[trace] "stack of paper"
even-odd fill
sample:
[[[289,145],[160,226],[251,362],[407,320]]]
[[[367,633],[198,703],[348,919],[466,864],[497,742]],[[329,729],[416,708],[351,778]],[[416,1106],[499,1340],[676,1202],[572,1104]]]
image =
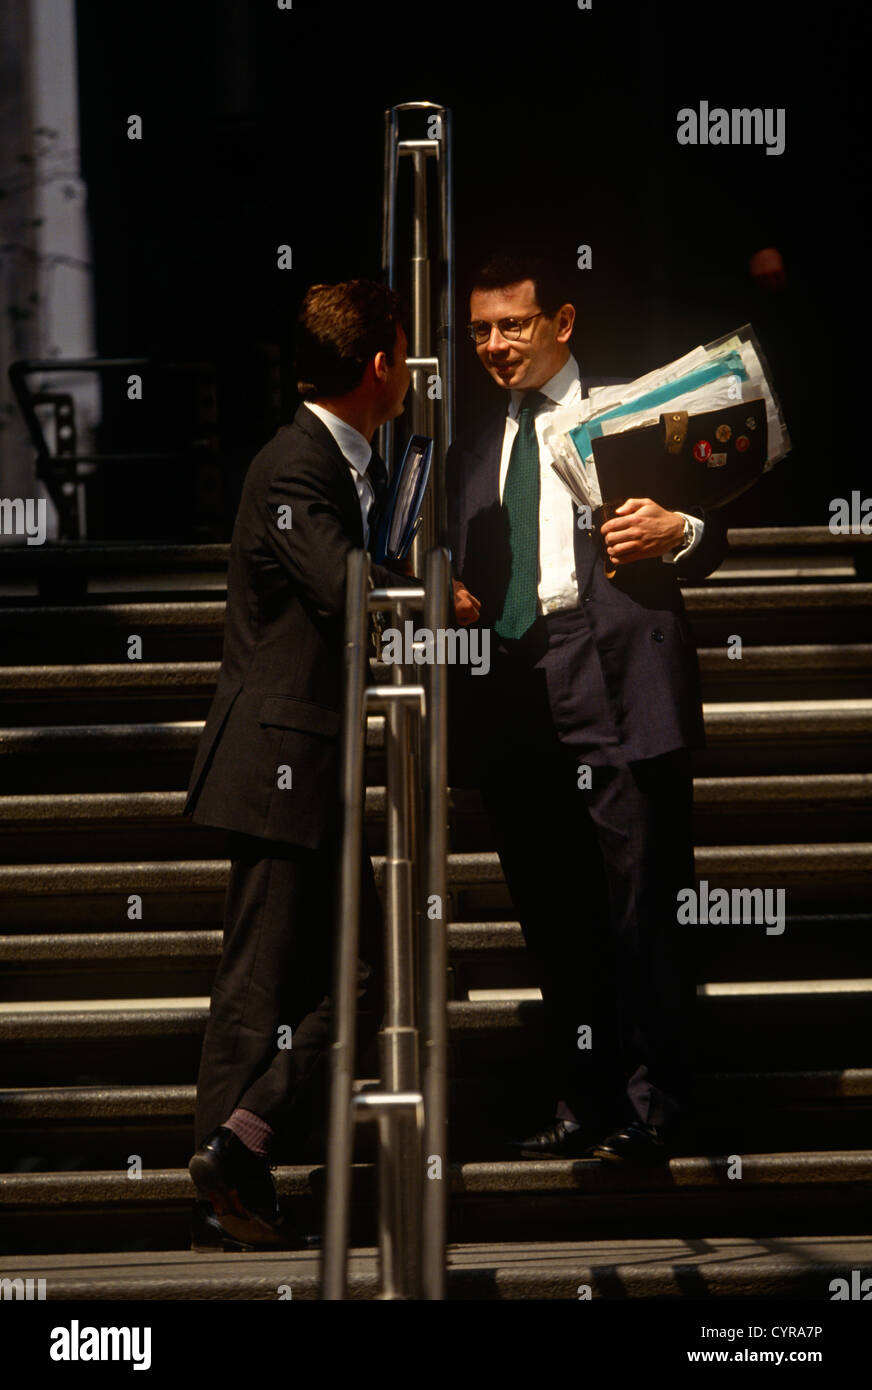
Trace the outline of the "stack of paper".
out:
[[[578,424],[567,432],[546,431],[545,442],[552,452],[552,466],[575,498],[595,509],[603,502],[593,454],[593,439],[657,423],[664,412],[682,410],[694,415],[762,398],[765,402],[768,436],[767,470],[790,451],[790,441],[768,367],[751,326],[747,325],[704,347],[700,346],[673,362],[626,384],[593,388],[588,399],[581,402]]]

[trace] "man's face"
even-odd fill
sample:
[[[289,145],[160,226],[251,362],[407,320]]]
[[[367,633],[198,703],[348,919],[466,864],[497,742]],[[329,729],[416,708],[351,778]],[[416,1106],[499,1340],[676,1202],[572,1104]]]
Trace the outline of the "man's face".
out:
[[[396,419],[403,411],[405,398],[411,382],[411,373],[406,363],[407,339],[402,324],[397,324],[396,335],[393,356],[393,365],[388,367],[385,387],[387,396],[386,409],[391,413],[386,413],[385,419]]]
[[[570,305],[564,305],[551,320],[543,315],[536,298],[534,281],[528,279],[496,290],[474,290],[470,299],[470,322],[483,321],[492,325],[488,339],[476,347],[477,355],[490,376],[504,389],[533,389],[543,386],[563,365],[569,357],[568,343],[574,322],[574,311]],[[506,339],[495,325],[506,319],[525,320],[519,339]]]

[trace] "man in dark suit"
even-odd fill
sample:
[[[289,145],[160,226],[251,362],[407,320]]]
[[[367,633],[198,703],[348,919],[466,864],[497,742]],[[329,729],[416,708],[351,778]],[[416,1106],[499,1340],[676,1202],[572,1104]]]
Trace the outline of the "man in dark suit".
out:
[[[460,667],[453,675],[453,782],[480,786],[505,874],[542,987],[553,1120],[542,1131],[515,1144],[525,1157],[594,1155],[613,1162],[648,1164],[665,1161],[687,1094],[685,1067],[693,983],[687,977],[676,927],[676,891],[693,883],[690,749],[701,744],[703,731],[696,653],[676,578],[705,576],[720,563],[725,549],[725,529],[713,514],[669,512],[650,497],[630,498],[601,529],[592,528],[553,472],[544,432],[577,424],[581,401],[599,380],[582,376],[569,347],[576,314],[544,256],[498,256],[473,279],[469,327],[481,363],[503,392],[503,400],[479,426],[454,442],[447,459],[448,535],[460,613],[492,630],[490,673],[472,680]]]
[[[268,1162],[276,1133],[286,1128],[293,1107],[319,1070],[330,1042],[330,998],[335,891],[339,876],[339,736],[343,662],[346,556],[371,541],[387,485],[386,469],[369,444],[377,427],[401,414],[410,379],[400,301],[394,292],[365,280],[310,288],[298,324],[297,370],[304,403],[252,462],[245,480],[231,544],[223,656],[216,692],[199,745],[185,810],[195,821],[230,831],[231,870],[226,899],[223,952],[213,988],[198,1080],[194,1155],[189,1166],[201,1199],[195,1207],[193,1248],[239,1249],[295,1245],[299,1239],[280,1216]],[[360,1047],[377,1032],[382,1013],[382,923],[370,859],[363,855],[359,999]],[[415,582],[374,564],[371,573],[375,586]]]

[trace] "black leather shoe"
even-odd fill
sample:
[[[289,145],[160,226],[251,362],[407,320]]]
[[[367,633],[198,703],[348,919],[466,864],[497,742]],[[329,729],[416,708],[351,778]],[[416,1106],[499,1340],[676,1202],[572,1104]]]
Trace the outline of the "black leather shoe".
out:
[[[253,1248],[301,1248],[299,1237],[281,1217],[268,1161],[248,1149],[231,1129],[221,1126],[208,1137],[189,1162],[189,1171],[201,1198],[211,1204],[220,1229],[230,1239]]]
[[[239,1240],[230,1235],[221,1224],[210,1202],[201,1200],[194,1203],[191,1222],[191,1250],[200,1253],[224,1252],[239,1253],[277,1248],[273,1239],[267,1244]],[[286,1218],[280,1218],[278,1228],[286,1239],[286,1249],[306,1249],[317,1248],[321,1242],[320,1235],[301,1236]]]
[[[585,1157],[592,1157],[591,1147],[599,1130],[594,1130],[588,1123],[572,1131],[567,1130],[565,1119],[556,1119],[550,1127],[526,1139],[510,1141],[510,1147],[518,1151],[521,1158],[544,1159],[551,1158],[574,1159]]]
[[[669,1160],[669,1149],[663,1129],[636,1121],[632,1121],[594,1145],[592,1151],[594,1156],[606,1162],[635,1167],[654,1167],[667,1164]]]

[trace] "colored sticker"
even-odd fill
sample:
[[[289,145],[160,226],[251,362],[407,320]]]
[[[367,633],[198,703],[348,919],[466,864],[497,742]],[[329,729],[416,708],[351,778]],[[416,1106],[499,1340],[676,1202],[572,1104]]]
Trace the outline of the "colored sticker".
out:
[[[707,468],[717,468],[725,466],[727,462],[727,454],[724,452],[712,453],[707,462]]]
[[[696,460],[700,462],[705,462],[709,457],[711,453],[711,445],[707,440],[703,439],[694,444],[693,455]]]
[[[751,430],[755,430],[757,426],[757,422],[755,416],[748,416],[745,422],[747,427]]]
[[[726,442],[731,438],[732,432],[731,427],[725,423],[721,423],[715,431],[717,440],[722,443]]]
[[[741,435],[736,440],[735,446],[738,452],[743,453],[749,449],[750,445],[750,441],[747,435]]]

